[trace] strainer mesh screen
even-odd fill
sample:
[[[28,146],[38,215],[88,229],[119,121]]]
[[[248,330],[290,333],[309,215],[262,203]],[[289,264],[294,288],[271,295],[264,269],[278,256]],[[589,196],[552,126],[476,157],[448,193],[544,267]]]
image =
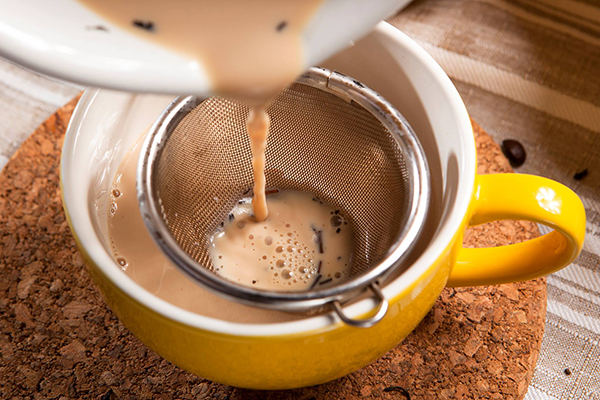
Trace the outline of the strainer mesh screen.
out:
[[[408,217],[410,186],[407,170],[397,141],[372,114],[354,102],[350,103],[323,90],[297,83],[277,96],[267,109],[271,123],[266,155],[267,188],[308,192],[333,206],[342,210],[353,226],[354,245],[350,277],[355,276],[376,265],[387,253]],[[182,120],[169,137],[158,162],[153,178],[166,223],[180,247],[201,265],[212,270],[209,248],[211,236],[239,200],[251,196],[253,181],[250,144],[246,129],[248,106],[217,97],[204,100]]]

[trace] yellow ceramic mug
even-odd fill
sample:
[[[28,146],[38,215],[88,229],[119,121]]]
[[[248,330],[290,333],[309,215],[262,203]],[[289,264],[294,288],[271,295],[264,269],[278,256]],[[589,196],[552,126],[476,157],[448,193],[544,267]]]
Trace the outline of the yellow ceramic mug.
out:
[[[479,285],[527,279],[551,272],[570,263],[580,252],[584,238],[585,218],[583,207],[576,195],[560,184],[543,178],[520,175],[477,176],[474,141],[469,118],[457,92],[439,66],[417,45],[390,25],[381,23],[371,35],[327,62],[325,66],[350,75],[382,94],[405,116],[421,140],[431,168],[433,199],[429,218],[415,258],[409,268],[386,281],[382,290],[391,305],[383,321],[368,329],[353,328],[342,323],[332,314],[288,322],[261,324],[231,322],[192,313],[168,303],[146,291],[123,273],[111,257],[106,232],[107,193],[121,158],[134,141],[172,99],[167,97],[90,90],[84,94],[74,114],[65,139],[61,169],[64,203],[69,222],[91,273],[109,305],[125,325],[150,348],[180,367],[214,381],[245,388],[278,389],[314,385],[343,376],[371,362],[395,346],[413,330],[430,309],[446,285]],[[554,232],[526,243],[491,249],[462,249],[462,239],[465,226],[503,218],[532,220],[555,228]],[[364,299],[344,308],[345,313],[355,319],[367,314],[375,307],[372,299]]]
[[[552,227],[554,231],[533,240],[508,246],[482,249],[462,248],[448,281],[448,286],[468,286],[494,284],[519,281],[531,279],[557,271],[572,262],[579,254],[582,248],[585,234],[585,211],[581,201],[574,192],[557,182],[538,176],[510,174],[477,176],[469,225],[477,225],[487,222],[505,219],[530,220]]]

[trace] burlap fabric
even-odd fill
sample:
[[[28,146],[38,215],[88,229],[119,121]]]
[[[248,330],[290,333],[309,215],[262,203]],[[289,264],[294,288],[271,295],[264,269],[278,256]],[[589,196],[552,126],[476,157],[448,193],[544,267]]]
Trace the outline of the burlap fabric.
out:
[[[471,115],[499,142],[507,138],[518,139],[527,149],[527,161],[516,171],[546,176],[564,183],[579,194],[585,205],[588,218],[586,242],[582,255],[573,265],[548,277],[548,311],[542,352],[526,399],[600,399],[600,2],[593,0],[525,0],[515,1],[491,0],[427,0],[415,2],[390,21],[414,39],[432,55],[453,80],[464,100]],[[29,133],[55,110],[75,95],[81,88],[38,76],[0,60],[0,169]]]
[[[451,78],[458,89],[472,117],[499,142],[508,138],[520,140],[527,151],[527,161],[516,171],[549,177],[574,189],[584,202],[588,219],[586,241],[582,254],[574,264],[548,277],[548,303],[545,335],[539,360],[526,399],[600,399],[600,84],[600,2],[593,0],[526,0],[514,1],[492,0],[417,0],[390,21],[414,39],[432,55]]]
[[[37,75],[23,69],[0,58],[0,170],[4,166],[10,157],[34,129],[48,118],[54,112],[73,98],[82,88]]]

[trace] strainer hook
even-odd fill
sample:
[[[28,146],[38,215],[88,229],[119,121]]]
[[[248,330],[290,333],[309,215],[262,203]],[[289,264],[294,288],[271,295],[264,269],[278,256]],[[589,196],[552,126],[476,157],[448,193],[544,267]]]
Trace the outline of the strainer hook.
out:
[[[335,311],[342,321],[348,325],[361,328],[368,328],[379,322],[385,315],[388,309],[388,301],[383,294],[376,282],[369,284],[369,287],[374,294],[378,302],[377,310],[376,314],[372,317],[364,319],[352,319],[345,315],[339,301],[336,300],[332,302]]]

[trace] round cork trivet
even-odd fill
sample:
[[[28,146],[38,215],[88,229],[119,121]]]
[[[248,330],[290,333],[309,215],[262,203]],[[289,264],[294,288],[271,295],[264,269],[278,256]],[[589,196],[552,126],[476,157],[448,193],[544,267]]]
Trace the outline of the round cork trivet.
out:
[[[92,283],[71,235],[62,208],[59,185],[59,161],[64,132],[77,99],[75,99],[42,124],[16,153],[0,175],[0,398],[187,399],[284,399],[351,398],[435,399],[522,399],[527,389],[538,355],[543,332],[546,303],[546,286],[544,278],[523,283],[474,288],[446,289],[429,314],[406,340],[377,361],[350,375],[323,385],[295,390],[271,392],[244,390],[210,382],[179,369],[146,348],[121,324],[107,307]],[[466,243],[470,246],[495,246],[529,239],[539,234],[534,223],[503,222],[484,225],[466,232]],[[480,173],[511,171],[497,146],[475,123]]]

